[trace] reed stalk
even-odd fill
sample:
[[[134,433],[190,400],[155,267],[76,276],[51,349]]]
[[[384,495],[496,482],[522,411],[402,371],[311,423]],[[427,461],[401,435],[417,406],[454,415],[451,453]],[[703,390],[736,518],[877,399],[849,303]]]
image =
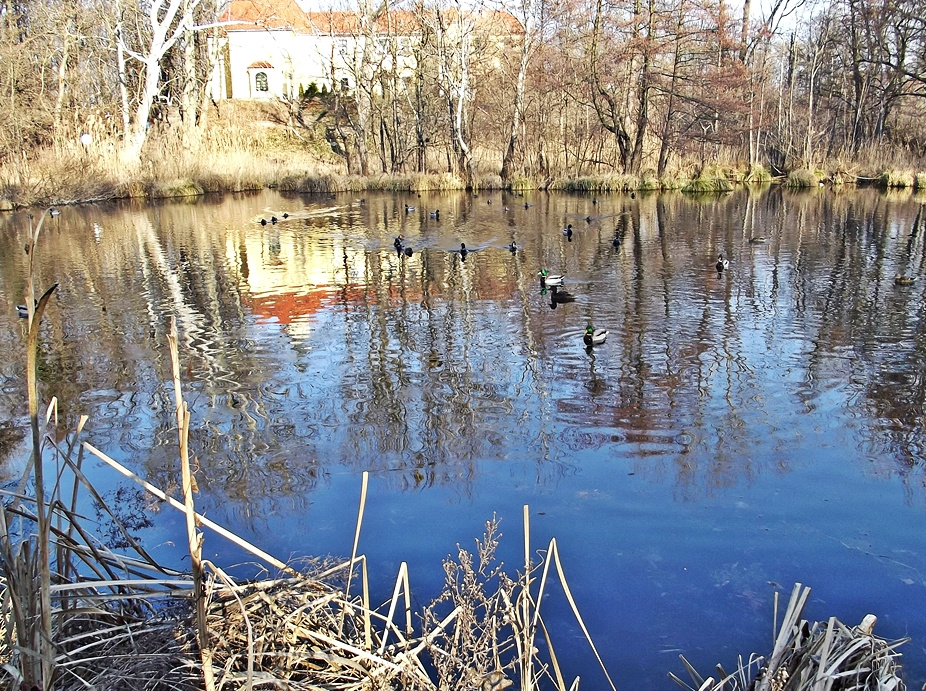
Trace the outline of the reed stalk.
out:
[[[189,437],[190,413],[182,396],[176,317],[171,319],[171,326],[168,338],[172,367],[172,373],[179,438],[179,448],[184,506],[194,588],[193,594],[197,628],[197,634],[206,691],[214,691],[215,683],[212,659],[213,657],[207,621],[207,602],[204,591],[204,575],[202,557],[203,534],[197,530],[197,522],[193,497],[193,477],[190,465],[188,441]]]
[[[27,280],[26,307],[28,312],[26,353],[27,357],[26,372],[28,399],[28,409],[32,440],[32,454],[31,463],[34,471],[37,526],[37,565],[39,584],[39,627],[35,636],[30,637],[33,645],[37,646],[30,654],[36,655],[40,661],[39,670],[28,664],[29,675],[24,674],[25,682],[33,684],[37,682],[45,689],[50,689],[53,682],[54,672],[54,651],[52,643],[52,612],[50,591],[51,579],[50,549],[48,523],[49,515],[46,511],[44,465],[38,410],[37,356],[40,322],[46,306],[57,285],[52,286],[44,292],[38,302],[35,297],[35,259],[38,241],[45,221],[50,215],[56,215],[57,211],[50,208],[44,211],[37,225],[33,228],[30,221],[30,235],[26,250],[29,258]]]

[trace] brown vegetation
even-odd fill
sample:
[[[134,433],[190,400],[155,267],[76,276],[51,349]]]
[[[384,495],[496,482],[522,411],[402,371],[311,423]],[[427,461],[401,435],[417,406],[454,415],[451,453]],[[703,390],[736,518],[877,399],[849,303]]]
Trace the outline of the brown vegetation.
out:
[[[131,2],[42,0],[8,6],[0,26],[0,170],[0,206],[145,195],[158,196],[288,184],[294,189],[338,189],[378,186],[566,187],[579,178],[628,176],[636,187],[681,186],[690,180],[706,180],[705,167],[718,166],[739,171],[738,178],[764,168],[780,178],[795,170],[822,170],[832,182],[876,181],[893,169],[921,174],[926,166],[923,87],[926,82],[926,26],[914,0],[883,6],[870,0],[836,0],[812,7],[799,0],[775,3],[759,17],[749,0],[734,12],[722,2],[691,4],[689,0],[607,3],[596,0],[533,0],[522,3],[508,36],[488,42],[450,0],[422,3],[406,13],[403,32],[416,35],[412,75],[395,73],[396,59],[376,63],[365,49],[347,74],[330,74],[332,85],[350,77],[351,93],[306,89],[267,108],[213,101],[208,85],[223,33],[214,23],[223,5],[213,0],[152,0],[150,12]],[[357,3],[374,21],[354,22],[356,38],[391,46],[389,23],[377,22],[373,4]]]

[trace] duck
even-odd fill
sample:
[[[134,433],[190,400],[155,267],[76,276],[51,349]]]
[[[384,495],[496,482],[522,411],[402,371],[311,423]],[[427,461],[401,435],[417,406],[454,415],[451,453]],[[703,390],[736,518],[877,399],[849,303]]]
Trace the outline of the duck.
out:
[[[266,226],[268,222],[266,219],[262,218],[260,221],[260,223],[262,226]]]
[[[271,224],[275,224],[277,223],[279,219],[275,216],[272,216],[270,220]]]
[[[527,209],[529,209],[531,206],[531,204],[526,202],[524,204],[524,208]]]
[[[919,277],[913,276],[909,276],[897,273],[894,277],[894,284],[897,286],[909,286],[914,284]]]
[[[768,242],[768,238],[761,236],[754,236],[749,239],[750,244],[764,244]]]
[[[594,205],[597,205],[598,203],[598,202],[597,198],[593,198],[591,203]]]
[[[401,253],[402,251],[406,257],[410,257],[414,254],[412,248],[408,247],[405,247],[400,249]]]
[[[289,215],[288,212],[284,212],[282,215],[283,218],[286,219],[290,216]]]
[[[630,195],[631,199],[635,199],[636,195],[635,196],[635,192],[631,192]]]
[[[718,260],[716,263],[715,267],[718,273],[722,273],[729,266],[729,262],[722,253],[718,255]]]
[[[440,216],[440,214],[439,209],[429,212],[429,217],[432,218],[439,220]]]
[[[404,207],[405,208],[405,212],[408,213],[415,211],[415,207],[410,205],[406,203]]]
[[[608,330],[604,329],[596,329],[591,321],[589,321],[583,336],[583,341],[587,347],[591,347],[602,344],[606,341],[608,334]]]
[[[404,241],[404,236],[400,234],[394,238],[393,246],[398,250],[402,249]]]
[[[572,224],[568,224],[562,231],[564,236],[571,239],[571,238],[573,234],[573,229]]]
[[[507,249],[512,253],[516,253],[518,249],[519,249],[514,241],[513,241],[505,248]]]
[[[543,288],[547,287],[560,286],[563,284],[564,276],[559,274],[550,274],[547,269],[543,269],[539,272],[541,287]]]
[[[461,245],[459,251],[461,258],[465,260],[465,258],[467,255],[469,251],[466,247],[465,243],[461,243]]]
[[[18,317],[25,319],[29,317],[29,311],[27,305],[23,304],[16,306]],[[37,301],[34,301],[34,304],[37,308]]]

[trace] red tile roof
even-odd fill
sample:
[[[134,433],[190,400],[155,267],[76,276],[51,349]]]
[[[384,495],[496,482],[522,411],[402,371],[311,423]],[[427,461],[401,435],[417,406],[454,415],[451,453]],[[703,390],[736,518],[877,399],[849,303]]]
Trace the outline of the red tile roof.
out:
[[[232,0],[221,15],[221,21],[231,23],[226,26],[226,30],[252,30],[287,29],[303,33],[313,33],[306,14],[297,4],[294,0]]]
[[[341,11],[315,12],[304,12],[294,0],[233,0],[221,15],[221,20],[228,23],[225,28],[229,30],[290,30],[300,33],[340,36],[354,36],[360,33],[360,17],[358,13]],[[394,10],[381,14],[375,21],[375,31],[384,34],[413,35],[419,32],[421,24],[414,11]],[[475,19],[477,26],[495,35],[523,35],[523,27],[516,17],[507,12],[495,10],[482,10],[477,13]]]

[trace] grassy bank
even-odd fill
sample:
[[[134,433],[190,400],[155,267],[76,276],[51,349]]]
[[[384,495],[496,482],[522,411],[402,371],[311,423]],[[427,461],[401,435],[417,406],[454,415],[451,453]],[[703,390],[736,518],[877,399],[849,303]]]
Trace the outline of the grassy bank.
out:
[[[29,206],[134,198],[150,199],[192,197],[211,192],[235,192],[273,188],[291,192],[328,194],[351,191],[415,192],[466,188],[462,177],[448,172],[348,175],[343,157],[335,153],[326,128],[319,124],[325,112],[320,112],[312,125],[294,119],[282,103],[228,102],[212,109],[206,125],[184,141],[178,126],[155,128],[144,150],[141,164],[129,164],[121,158],[118,139],[98,139],[85,149],[76,143],[34,152],[31,157],[18,158],[0,167],[0,211]],[[545,189],[577,193],[604,193],[677,189],[694,194],[727,192],[739,185],[774,182],[767,168],[742,164],[707,164],[682,161],[670,172],[658,177],[651,169],[636,175],[609,173],[538,178],[520,173],[505,184],[494,169],[479,172],[473,186],[478,190],[510,189],[515,191]],[[831,170],[796,170],[779,180],[792,187],[812,187],[821,184],[877,184],[885,188],[926,188],[926,173],[912,167],[901,169],[870,168],[863,174],[864,166],[834,162]]]

